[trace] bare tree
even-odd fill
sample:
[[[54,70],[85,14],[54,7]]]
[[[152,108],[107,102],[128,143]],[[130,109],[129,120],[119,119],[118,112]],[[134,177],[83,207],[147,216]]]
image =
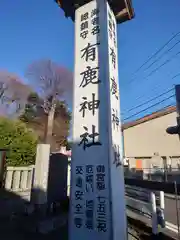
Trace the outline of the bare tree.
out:
[[[27,103],[24,111],[22,115],[18,118],[22,121],[26,123],[28,127],[33,128],[36,133],[38,137],[40,143],[44,143],[44,131],[47,121],[48,115],[44,112],[43,105],[44,107],[43,101],[44,103],[43,99],[40,98],[37,93],[31,93],[28,98],[28,102]],[[71,114],[67,107],[66,103],[61,101],[57,101],[56,110],[55,109],[53,128],[52,136],[51,141],[51,149],[52,151],[56,151],[60,148],[59,147],[67,144],[67,139],[69,135],[71,116]]]
[[[14,117],[19,116],[22,112],[23,111],[27,101],[27,98],[31,90],[29,86],[25,85],[18,76],[14,74],[7,71],[0,71],[0,114],[3,115]]]
[[[40,96],[43,100],[43,109],[45,113],[48,117],[47,118],[47,122],[45,127],[44,136],[44,143],[48,143],[51,144],[55,111],[57,106],[57,101],[65,101],[70,104],[72,100],[72,94],[73,80],[72,73],[64,67],[58,65],[50,60],[41,60],[34,62],[28,66],[25,75],[34,89]]]

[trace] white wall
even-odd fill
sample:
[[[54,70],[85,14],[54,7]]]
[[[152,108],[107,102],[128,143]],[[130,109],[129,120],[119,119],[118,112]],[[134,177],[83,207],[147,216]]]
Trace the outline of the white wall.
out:
[[[154,153],[159,153],[160,156],[180,156],[180,143],[179,139],[177,135],[170,135],[166,133],[166,128],[170,126],[176,125],[176,112],[174,112],[164,116],[151,120],[129,128],[124,130],[124,139],[125,157],[149,157],[154,155]]]

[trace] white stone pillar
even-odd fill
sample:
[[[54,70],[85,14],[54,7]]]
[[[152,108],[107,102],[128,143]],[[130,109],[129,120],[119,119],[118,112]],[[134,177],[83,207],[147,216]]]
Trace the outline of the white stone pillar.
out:
[[[5,189],[10,190],[11,190],[12,186],[13,172],[13,170],[11,169],[9,170],[8,168],[6,172],[5,185]]]
[[[49,167],[50,149],[50,145],[48,144],[38,144],[37,147],[36,157],[35,170],[33,178],[32,197],[32,201],[33,203],[38,205],[45,204],[47,203],[48,177],[49,171]]]
[[[13,187],[12,185],[13,190],[18,191],[20,188],[20,183],[21,175],[21,171],[20,170],[16,170],[14,171],[13,180]]]
[[[94,0],[76,10],[75,23],[75,66],[74,89],[73,118],[73,135],[71,183],[69,226],[69,240],[79,239],[93,240],[112,240],[127,239],[127,230],[125,204],[122,142],[120,118],[120,102],[118,78],[117,37],[117,33],[115,17],[106,0]]]
[[[21,180],[20,184],[20,188],[23,190],[27,190],[27,186],[28,176],[28,170],[22,170]]]

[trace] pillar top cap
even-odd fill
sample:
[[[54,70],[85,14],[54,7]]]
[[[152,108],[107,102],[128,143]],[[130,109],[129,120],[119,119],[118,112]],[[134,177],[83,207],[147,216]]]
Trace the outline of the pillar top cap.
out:
[[[121,23],[131,19],[134,17],[134,12],[132,6],[132,0],[108,0],[109,3],[116,17],[117,23]],[[62,8],[65,13],[65,17],[70,17],[74,22],[75,16],[75,10],[89,2],[93,0],[55,0],[61,9]]]

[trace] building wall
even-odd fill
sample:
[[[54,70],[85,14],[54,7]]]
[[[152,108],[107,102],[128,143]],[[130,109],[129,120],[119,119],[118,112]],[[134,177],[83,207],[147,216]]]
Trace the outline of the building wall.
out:
[[[170,126],[176,125],[176,112],[174,112],[163,116],[140,124],[129,128],[124,130],[124,141],[125,157],[152,157],[155,153],[161,156],[180,156],[180,144],[179,139],[177,135],[170,135],[166,133],[166,128]]]

